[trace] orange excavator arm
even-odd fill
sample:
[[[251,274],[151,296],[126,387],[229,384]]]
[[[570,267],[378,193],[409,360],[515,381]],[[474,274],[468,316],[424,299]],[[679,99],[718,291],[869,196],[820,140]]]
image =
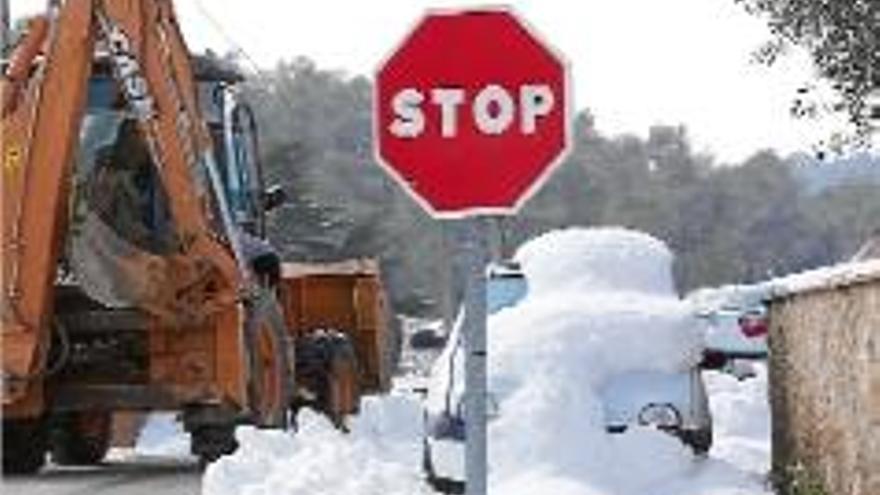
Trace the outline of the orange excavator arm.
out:
[[[42,401],[36,378],[43,370],[50,332],[54,287],[60,253],[68,231],[67,221],[75,155],[96,48],[106,52],[129,112],[135,116],[168,197],[176,234],[176,251],[157,264],[135,265],[142,277],[159,280],[160,291],[145,295],[138,305],[170,326],[220,325],[230,330],[223,332],[217,346],[240,346],[241,296],[248,283],[247,271],[217,183],[218,177],[211,150],[210,138],[199,113],[189,57],[170,0],[68,0],[32,23],[28,34],[17,48],[3,78],[2,139],[2,317],[4,405],[28,396],[38,409]],[[231,374],[219,377],[227,396],[243,401],[244,378]],[[218,371],[222,376],[224,365],[219,362]],[[240,354],[229,352],[229,360]]]

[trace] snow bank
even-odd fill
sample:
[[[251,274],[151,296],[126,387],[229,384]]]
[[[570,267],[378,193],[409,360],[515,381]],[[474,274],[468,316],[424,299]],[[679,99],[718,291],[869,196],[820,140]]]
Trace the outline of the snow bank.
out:
[[[186,457],[190,455],[190,435],[184,431],[181,423],[177,421],[174,413],[153,413],[149,416],[138,437],[134,451],[140,455],[180,457]]]
[[[351,433],[344,434],[337,430],[322,415],[303,409],[298,418],[300,429],[294,434],[286,432],[259,430],[247,427],[239,428],[237,432],[240,448],[234,455],[225,457],[208,467],[203,479],[202,491],[203,495],[346,495],[390,494],[411,495],[431,492],[423,484],[421,470],[421,405],[414,399],[399,394],[381,398],[364,398],[360,415],[352,418]]]

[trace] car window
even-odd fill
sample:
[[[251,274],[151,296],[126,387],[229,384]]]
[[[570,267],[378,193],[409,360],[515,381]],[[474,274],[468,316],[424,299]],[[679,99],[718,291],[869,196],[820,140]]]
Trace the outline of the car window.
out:
[[[487,282],[487,311],[490,315],[499,311],[504,308],[510,307],[521,301],[525,296],[527,292],[527,285],[525,277],[521,274],[507,274],[503,275],[490,277]]]

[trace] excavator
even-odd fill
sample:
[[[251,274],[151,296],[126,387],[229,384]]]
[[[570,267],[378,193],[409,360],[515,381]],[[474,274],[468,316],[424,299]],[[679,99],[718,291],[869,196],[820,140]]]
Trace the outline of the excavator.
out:
[[[285,203],[285,192],[279,187],[264,187],[255,115],[239,95],[243,74],[214,57],[193,57],[185,46],[171,0],[68,0],[51,2],[45,14],[33,18],[3,67],[0,172],[2,176],[2,331],[3,473],[34,473],[43,467],[49,453],[56,464],[98,464],[107,452],[115,412],[176,411],[191,438],[191,452],[207,463],[236,450],[235,427],[244,424],[265,428],[290,428],[298,408],[309,404],[325,412],[341,427],[346,415],[356,412],[360,394],[385,391],[389,384],[389,313],[377,264],[369,259],[314,266],[282,262],[277,250],[267,239],[267,214]]]

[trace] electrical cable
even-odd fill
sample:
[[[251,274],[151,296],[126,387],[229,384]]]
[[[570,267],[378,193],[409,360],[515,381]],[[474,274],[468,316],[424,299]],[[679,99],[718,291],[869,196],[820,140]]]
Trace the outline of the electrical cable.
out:
[[[249,64],[255,73],[265,79],[270,79],[269,74],[260,68],[253,57],[245,50],[242,44],[238,43],[228,31],[223,26],[216,17],[212,15],[204,5],[201,0],[195,0],[195,4],[198,12],[206,19],[221,37],[225,39],[236,53],[244,58]],[[292,110],[296,107],[283,91],[281,92],[269,92],[278,98],[288,109]]]

